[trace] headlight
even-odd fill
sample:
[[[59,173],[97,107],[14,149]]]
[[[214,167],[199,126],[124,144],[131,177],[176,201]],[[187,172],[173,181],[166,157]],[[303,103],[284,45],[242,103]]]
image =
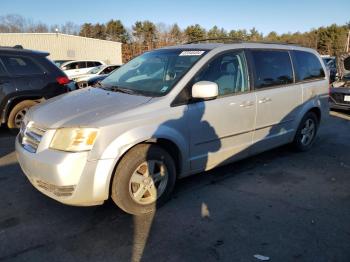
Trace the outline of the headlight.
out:
[[[63,151],[76,152],[87,151],[91,150],[94,144],[98,134],[98,129],[92,128],[62,128],[57,130],[50,144],[50,148]]]

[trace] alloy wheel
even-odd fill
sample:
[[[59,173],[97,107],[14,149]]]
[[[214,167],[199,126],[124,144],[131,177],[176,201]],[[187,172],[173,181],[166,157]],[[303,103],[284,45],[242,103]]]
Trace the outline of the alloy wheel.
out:
[[[310,118],[306,120],[303,127],[301,131],[301,143],[305,146],[309,145],[313,140],[314,136],[315,136],[316,126],[315,122],[311,119]]]
[[[157,160],[149,160],[140,164],[133,173],[130,179],[129,184],[129,191],[130,195],[135,202],[139,204],[146,205],[154,203],[164,192],[166,188],[168,180],[168,172],[166,167],[163,161]]]

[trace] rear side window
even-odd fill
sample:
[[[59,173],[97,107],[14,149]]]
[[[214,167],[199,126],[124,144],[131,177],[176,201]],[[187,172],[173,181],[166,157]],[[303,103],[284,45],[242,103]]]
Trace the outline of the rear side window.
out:
[[[27,57],[11,56],[2,56],[1,59],[3,63],[6,67],[9,73],[13,75],[28,75],[43,74],[44,72],[40,66],[36,64],[33,60]]]
[[[87,62],[87,67],[93,67],[97,66],[97,63],[90,61]]]
[[[325,73],[319,60],[314,54],[308,52],[300,51],[293,51],[294,55],[294,61],[295,65],[296,75],[298,81],[304,81],[323,78],[325,77]]]
[[[87,68],[88,67],[86,62],[78,62],[78,69]]]
[[[252,57],[253,62],[255,70],[255,75],[254,82],[255,88],[259,89],[269,87],[288,84],[293,83],[293,71],[291,62],[289,54],[287,51],[275,51],[259,50],[251,51]]]

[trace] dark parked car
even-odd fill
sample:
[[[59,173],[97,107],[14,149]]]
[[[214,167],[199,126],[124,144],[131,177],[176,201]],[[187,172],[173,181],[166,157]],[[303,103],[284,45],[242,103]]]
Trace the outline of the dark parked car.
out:
[[[330,98],[330,107],[336,109],[350,110],[350,88],[345,88],[347,87],[343,88],[335,88],[331,89]]]
[[[330,89],[330,96],[329,100],[331,108],[336,109],[350,110],[350,53],[348,54],[344,54],[342,55],[338,58],[339,62],[339,67],[340,75],[338,80],[333,83],[331,88]]]
[[[64,93],[68,91],[72,87],[72,83],[64,73],[56,65],[46,58],[50,54],[48,53],[24,49],[20,46],[14,47],[0,47],[0,125],[6,124],[11,129],[18,129],[28,109],[39,102]]]

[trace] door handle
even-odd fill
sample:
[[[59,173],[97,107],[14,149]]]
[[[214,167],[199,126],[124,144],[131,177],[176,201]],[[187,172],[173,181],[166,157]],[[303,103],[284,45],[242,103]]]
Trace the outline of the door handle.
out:
[[[258,101],[260,104],[263,103],[271,102],[273,100],[270,98],[264,98],[266,97],[263,98]]]
[[[245,101],[239,105],[241,106],[239,107],[243,107],[246,108],[250,107],[254,105],[254,102],[252,101]]]

